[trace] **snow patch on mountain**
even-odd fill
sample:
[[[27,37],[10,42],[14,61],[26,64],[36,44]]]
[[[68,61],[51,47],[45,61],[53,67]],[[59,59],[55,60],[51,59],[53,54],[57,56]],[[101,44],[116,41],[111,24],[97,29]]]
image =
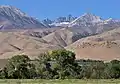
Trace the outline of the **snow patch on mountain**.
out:
[[[53,23],[49,25],[51,26],[55,26],[66,27],[71,23],[69,22],[63,22],[59,23]]]
[[[103,18],[102,20],[99,16],[96,16],[90,13],[85,13],[85,14],[79,17],[70,23],[69,27],[78,26],[84,26],[95,25],[96,23],[103,22]]]
[[[0,6],[0,25],[4,25],[3,28],[3,29],[16,28],[46,28],[46,25],[43,24],[36,19],[27,15],[27,14],[23,12],[19,9],[15,7],[6,5],[2,5],[4,6]]]
[[[105,19],[104,24],[116,23],[119,23],[120,21],[119,19],[116,19],[110,18],[106,20]]]

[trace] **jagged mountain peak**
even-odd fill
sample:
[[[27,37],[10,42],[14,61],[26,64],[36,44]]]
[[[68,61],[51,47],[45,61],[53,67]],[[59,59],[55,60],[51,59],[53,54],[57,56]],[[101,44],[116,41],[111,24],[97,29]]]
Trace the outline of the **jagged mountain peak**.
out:
[[[88,12],[86,14],[85,12],[82,16],[81,14],[81,18],[83,16],[90,16],[88,17],[93,16],[97,16],[95,14]]]
[[[75,22],[91,22],[89,23],[93,22],[94,22],[94,23],[103,21],[103,19],[102,18],[91,13],[86,13],[76,19],[72,22],[71,23],[71,24]]]
[[[48,26],[42,23],[35,18],[32,17],[27,15],[27,14],[23,12],[19,9],[15,7],[7,5],[1,5],[0,8],[0,23],[1,21],[0,25],[0,29],[4,29],[17,28],[44,28],[48,27]]]
[[[99,21],[103,20],[100,16],[96,16],[95,14],[90,13],[86,13],[82,16],[80,17],[89,18],[92,22],[92,20],[96,20]]]
[[[6,11],[4,12],[11,14],[8,12],[13,12],[22,16],[27,16],[27,14],[23,12],[19,9],[13,6],[7,5],[1,5],[0,8],[1,11]]]
[[[88,12],[87,12],[82,15],[80,16],[97,16],[95,14]]]

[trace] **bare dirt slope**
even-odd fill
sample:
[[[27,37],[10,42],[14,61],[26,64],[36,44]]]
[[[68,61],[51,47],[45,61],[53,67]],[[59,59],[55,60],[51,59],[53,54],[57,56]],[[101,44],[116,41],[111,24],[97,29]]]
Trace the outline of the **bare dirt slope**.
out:
[[[52,33],[47,35],[44,37],[43,38],[45,41],[49,43],[54,45],[58,45],[62,47],[65,47],[73,43],[79,39],[83,37],[88,36],[88,34],[82,31],[80,30],[82,29],[72,28],[61,28],[63,29],[59,29],[54,32],[52,32]]]
[[[41,52],[49,51],[47,50],[61,49],[61,47],[56,45],[52,45],[48,43],[42,39],[38,38],[25,35],[24,36],[22,32],[0,32],[0,59],[6,59],[11,57],[12,56],[20,54],[24,54],[28,55],[32,58],[34,58],[34,56],[38,56]]]
[[[67,47],[66,48],[70,50],[75,51],[77,59],[88,59],[103,60],[107,60],[120,59],[120,28],[119,28],[117,29],[116,29],[103,33],[99,35],[92,36],[84,38],[79,40]]]
[[[72,43],[72,39],[73,33],[67,29],[65,28],[58,30],[42,38],[44,39],[44,40],[52,44],[56,44],[61,46],[64,47]]]

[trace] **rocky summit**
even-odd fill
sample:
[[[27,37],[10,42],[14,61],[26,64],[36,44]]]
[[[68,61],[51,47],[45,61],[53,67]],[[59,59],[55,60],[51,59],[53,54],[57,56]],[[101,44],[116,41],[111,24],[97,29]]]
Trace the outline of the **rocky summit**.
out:
[[[45,25],[36,19],[32,17],[29,16],[23,12],[19,9],[15,7],[11,6],[0,6],[0,28],[1,30],[8,29],[23,28],[44,28],[49,27]]]

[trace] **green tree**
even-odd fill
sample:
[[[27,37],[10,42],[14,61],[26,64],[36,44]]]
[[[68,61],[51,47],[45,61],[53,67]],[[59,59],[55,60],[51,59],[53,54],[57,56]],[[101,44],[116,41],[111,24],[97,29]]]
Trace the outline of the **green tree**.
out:
[[[36,60],[38,63],[37,71],[39,78],[46,79],[52,79],[53,77],[53,72],[51,68],[50,59],[50,57],[48,53],[44,53],[40,54],[40,55],[37,60],[36,58]]]
[[[35,66],[30,62],[30,58],[28,56],[24,55],[16,55],[18,56],[14,56],[10,59],[9,60],[8,64],[7,64],[6,68],[8,75],[9,78],[20,79],[26,79],[33,78],[34,77],[36,72],[35,71]]]
[[[78,78],[78,74],[80,74],[80,68],[82,67],[78,66],[78,65],[75,60],[75,54],[73,52],[69,51],[62,49],[64,50],[56,50],[51,52],[50,55],[52,61],[56,63],[55,64],[58,66],[53,69],[57,70],[57,74],[58,72],[57,76],[59,76],[59,79],[70,78],[76,78],[74,77]]]
[[[96,79],[100,79],[104,78],[104,74],[103,74],[105,67],[105,66],[104,62],[96,62],[96,63],[91,65],[90,67],[92,67],[92,71],[91,78]]]
[[[0,79],[8,79],[8,73],[6,67],[4,67],[4,68],[0,70]]]
[[[112,60],[110,63],[106,63],[106,67],[104,72],[105,74],[105,78],[115,78],[116,79],[120,78],[120,61],[116,60]]]

